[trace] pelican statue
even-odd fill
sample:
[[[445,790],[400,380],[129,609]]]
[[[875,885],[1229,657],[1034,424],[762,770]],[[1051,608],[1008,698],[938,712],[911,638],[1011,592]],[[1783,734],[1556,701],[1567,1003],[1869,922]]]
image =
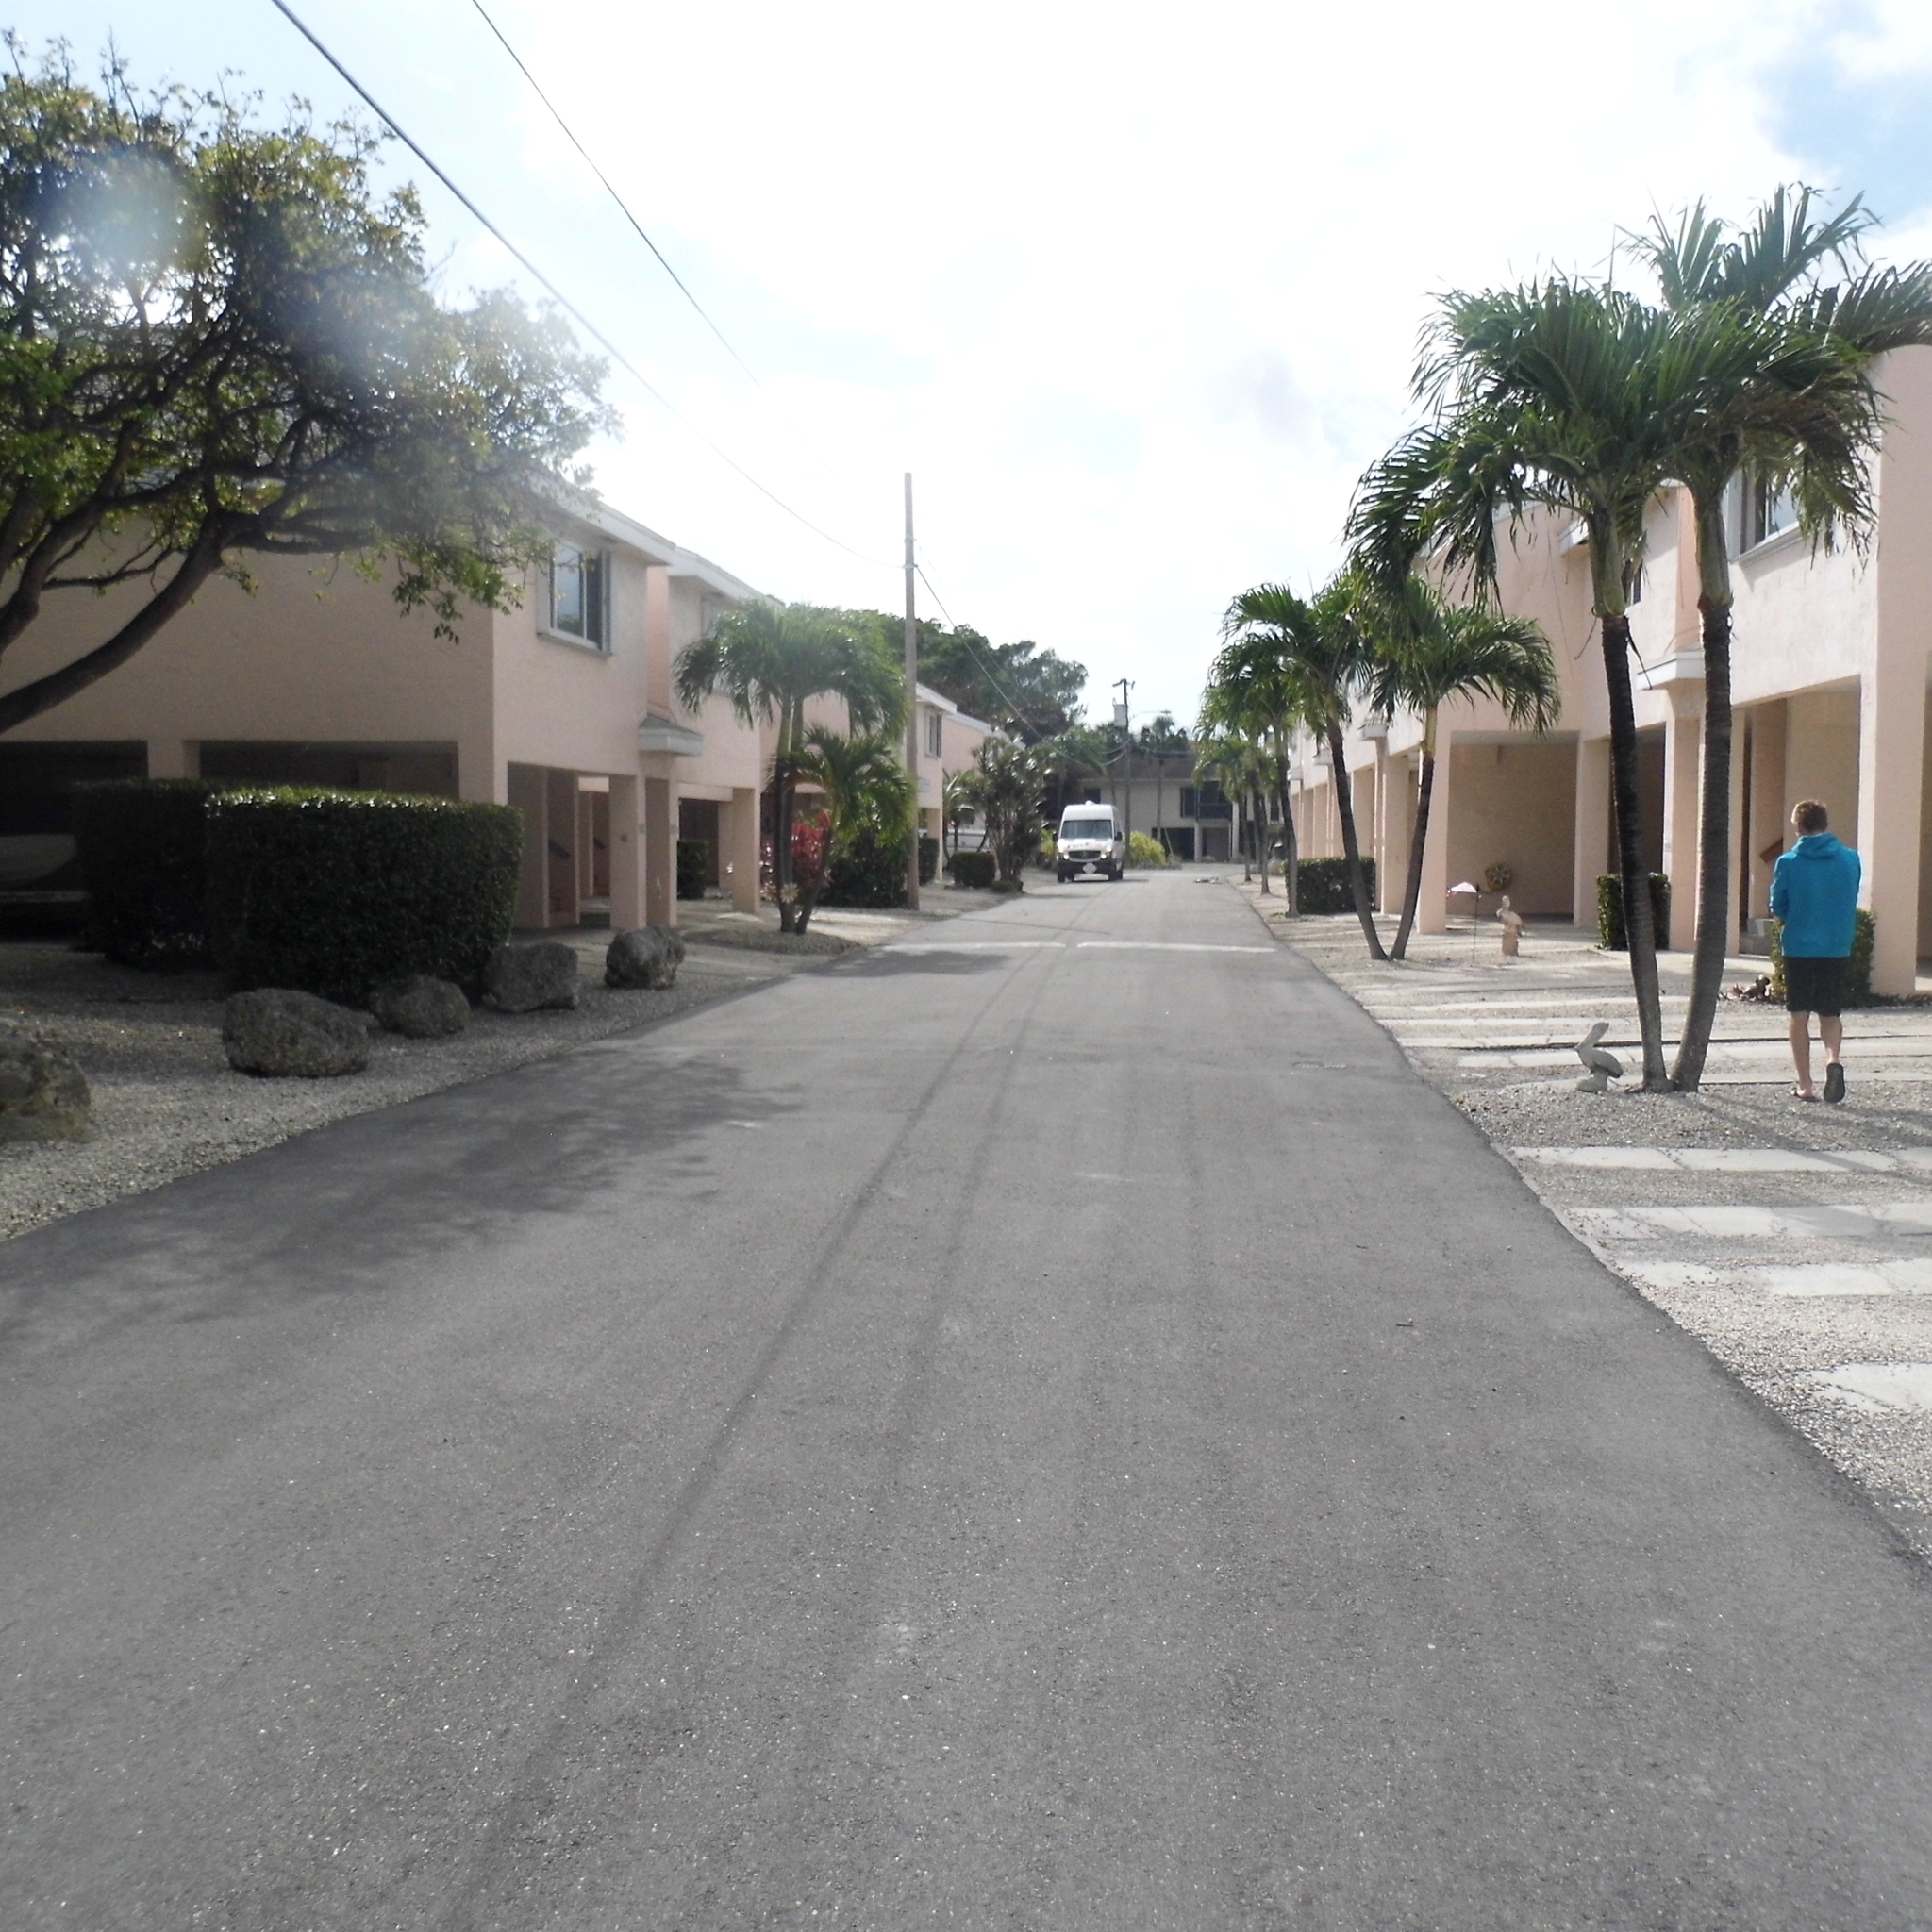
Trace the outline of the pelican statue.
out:
[[[1575,1091],[1582,1092],[1603,1093],[1607,1091],[1610,1080],[1624,1077],[1624,1068],[1618,1057],[1597,1044],[1610,1025],[1607,1020],[1594,1024],[1575,1048],[1578,1058],[1587,1070],[1586,1077],[1577,1083]]]

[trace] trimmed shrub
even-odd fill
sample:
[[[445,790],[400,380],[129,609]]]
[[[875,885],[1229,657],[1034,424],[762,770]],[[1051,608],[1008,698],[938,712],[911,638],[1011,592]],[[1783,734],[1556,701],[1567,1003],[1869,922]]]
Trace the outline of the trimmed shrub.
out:
[[[676,842],[675,858],[676,895],[680,900],[702,900],[707,889],[710,868],[711,848],[708,841],[680,839]]]
[[[1352,914],[1356,911],[1346,858],[1325,858],[1300,860],[1297,870],[1297,896],[1299,911],[1304,914]],[[1363,858],[1362,867],[1372,906],[1375,889],[1375,870],[1373,858]]]
[[[904,826],[890,834],[870,822],[862,822],[850,835],[836,842],[830,863],[828,882],[819,900],[822,905],[874,908],[888,908],[906,904],[907,843],[909,833]]]
[[[1597,879],[1597,903],[1600,948],[1618,952],[1628,950],[1624,925],[1622,880],[1618,874],[1602,874]],[[1667,874],[1653,872],[1649,875],[1652,902],[1654,930],[1659,949],[1666,949],[1671,898],[1671,881]]]
[[[1136,832],[1128,836],[1125,865],[1141,868],[1166,868],[1174,862],[1159,841],[1146,834]]]
[[[919,841],[919,852],[920,858],[919,874],[921,885],[931,884],[937,876],[940,854],[940,840],[933,835],[921,833]]]
[[[358,1003],[379,983],[418,972],[478,991],[486,964],[511,930],[522,856],[522,815],[514,808],[397,794],[279,788],[226,791],[208,799],[206,809],[208,929],[213,953],[239,987],[277,986]]]
[[[948,868],[957,886],[982,890],[993,887],[997,873],[996,858],[990,850],[956,852],[948,861]]]
[[[1870,911],[1861,908],[1856,910],[1854,938],[1848,963],[1846,995],[1848,1005],[1863,1006],[1873,1004],[1872,976],[1875,938],[1875,919]],[[1770,942],[1772,968],[1770,977],[1770,996],[1782,1003],[1787,993],[1781,939],[1782,922],[1774,919],[1770,922]]]
[[[207,802],[225,788],[222,782],[194,779],[125,779],[83,785],[75,793],[75,823],[83,883],[91,898],[81,946],[135,967],[200,964],[209,958],[205,862]]]

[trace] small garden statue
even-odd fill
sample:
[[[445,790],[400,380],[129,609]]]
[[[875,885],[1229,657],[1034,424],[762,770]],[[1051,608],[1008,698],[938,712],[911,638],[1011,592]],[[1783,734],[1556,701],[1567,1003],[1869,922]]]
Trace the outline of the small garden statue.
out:
[[[1602,1021],[1594,1024],[1575,1048],[1579,1059],[1588,1071],[1585,1078],[1577,1082],[1575,1091],[1602,1093],[1608,1091],[1609,1080],[1623,1077],[1624,1070],[1621,1059],[1598,1043],[1608,1029],[1609,1022]]]
[[[1496,916],[1502,927],[1501,952],[1504,959],[1512,959],[1518,957],[1521,932],[1524,924],[1523,917],[1513,910],[1509,897],[1506,893],[1502,897]]]

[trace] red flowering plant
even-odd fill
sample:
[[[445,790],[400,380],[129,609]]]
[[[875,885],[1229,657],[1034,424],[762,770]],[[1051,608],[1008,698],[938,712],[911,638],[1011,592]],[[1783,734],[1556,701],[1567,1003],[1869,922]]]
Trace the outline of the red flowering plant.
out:
[[[804,931],[818,899],[828,882],[833,831],[830,814],[822,808],[817,812],[795,819],[791,828],[791,886],[796,912],[795,931]]]

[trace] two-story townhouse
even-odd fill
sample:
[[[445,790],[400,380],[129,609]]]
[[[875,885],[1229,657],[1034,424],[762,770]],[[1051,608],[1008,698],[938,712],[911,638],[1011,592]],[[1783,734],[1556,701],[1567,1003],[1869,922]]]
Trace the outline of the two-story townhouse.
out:
[[[675,704],[671,661],[723,606],[755,594],[733,575],[604,505],[558,504],[548,563],[529,574],[519,607],[505,612],[465,608],[451,638],[439,637],[428,613],[402,613],[383,585],[341,561],[258,558],[255,589],[218,581],[126,666],[0,741],[0,886],[54,888],[74,884],[64,816],[75,780],[116,773],[359,786],[516,804],[524,811],[526,847],[517,922],[525,926],[575,926],[591,900],[618,925],[675,920],[675,837],[686,800],[710,808],[724,877],[739,906],[757,904],[759,740],[717,701],[691,718]],[[136,593],[125,590],[99,603],[64,600],[9,654],[8,671],[23,682],[77,655]]]
[[[1799,531],[1789,501],[1743,488],[1731,504],[1735,558],[1732,912],[1740,937],[1767,913],[1771,866],[1790,839],[1789,810],[1800,797],[1821,798],[1865,861],[1863,901],[1876,917],[1875,989],[1910,991],[1921,958],[1932,955],[1932,792],[1926,774],[1928,676],[1932,676],[1932,349],[1892,355],[1877,373],[1890,416],[1872,470],[1876,524],[1866,549],[1814,550]],[[1593,924],[1595,877],[1612,869],[1607,701],[1580,532],[1543,517],[1501,550],[1505,607],[1541,621],[1556,657],[1563,695],[1559,727],[1541,739],[1512,727],[1492,705],[1461,703],[1442,711],[1419,925],[1443,930],[1449,886],[1507,863],[1518,909]],[[1670,944],[1688,948],[1694,933],[1705,685],[1694,541],[1687,492],[1674,486],[1652,506],[1640,598],[1632,612],[1644,821],[1651,862],[1673,878]],[[1385,910],[1400,904],[1421,759],[1419,719],[1358,720],[1346,740],[1346,775],[1364,845],[1375,854]],[[1341,852],[1337,793],[1324,749],[1306,741],[1297,747],[1296,814],[1305,852]]]

